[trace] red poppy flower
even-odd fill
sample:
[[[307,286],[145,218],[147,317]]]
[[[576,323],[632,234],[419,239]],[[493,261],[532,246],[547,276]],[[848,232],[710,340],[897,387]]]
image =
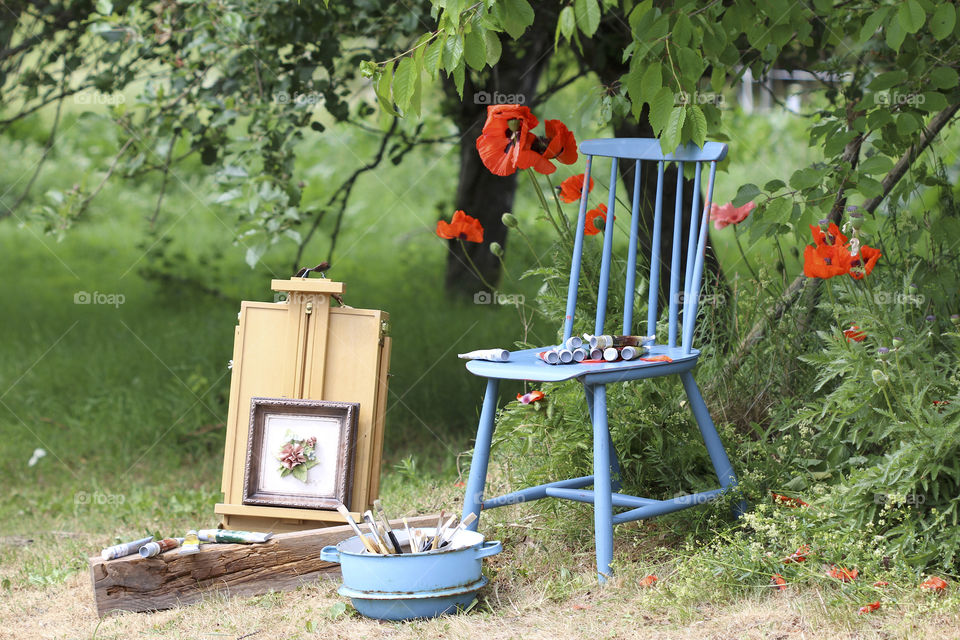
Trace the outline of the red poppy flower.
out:
[[[874,587],[884,587],[889,585],[889,582],[885,581],[878,581],[874,583],[873,584]]]
[[[866,334],[864,332],[860,331],[858,325],[851,325],[851,327],[843,332],[843,334],[848,342],[850,341],[861,342],[866,339]]]
[[[882,254],[879,250],[865,245],[860,247],[858,256],[851,256],[849,272],[852,278],[859,280],[870,274]]]
[[[578,157],[575,137],[560,120],[546,120],[545,125],[545,137],[535,138],[529,147],[520,150],[516,167],[521,169],[532,168],[536,171],[545,175],[552,174],[555,170],[555,165],[549,160],[555,160],[563,164],[574,164]]]
[[[843,246],[837,245],[823,245],[813,246],[807,245],[804,252],[804,275],[809,278],[827,279],[849,272],[849,254]]]
[[[517,394],[517,400],[522,404],[532,404],[538,402],[544,398],[545,396],[543,392],[538,390],[535,390],[525,394]]]
[[[826,232],[816,225],[809,225],[815,242],[817,246],[825,246],[846,245],[849,239],[842,233],[837,225],[831,222]]]
[[[868,613],[875,611],[880,608],[880,601],[875,601],[877,602],[870,603],[858,609],[858,616],[863,614]]]
[[[711,205],[710,219],[714,222],[715,229],[720,230],[731,224],[737,224],[746,219],[755,207],[755,203],[751,201],[740,207],[734,207],[731,202],[720,206],[715,203]]]
[[[843,567],[839,567],[835,565],[831,565],[826,574],[828,576],[839,580],[846,583],[854,580],[858,577],[859,573],[858,569],[854,568],[849,570]]]
[[[457,210],[450,223],[442,220],[438,221],[436,231],[438,236],[445,239],[459,239],[479,243],[483,241],[484,230],[479,220],[468,215],[463,210]]]
[[[513,174],[518,167],[518,160],[522,152],[530,147],[536,139],[529,131],[540,123],[527,106],[516,105],[494,105],[488,107],[487,119],[481,133],[476,142],[476,146],[485,167],[496,175],[505,176]]]
[[[774,502],[785,506],[794,507],[806,507],[810,505],[799,498],[791,497],[771,492]]]
[[[571,203],[580,200],[582,193],[583,186],[585,178],[585,174],[580,174],[568,178],[562,182],[559,188],[560,192],[559,197],[566,203]],[[594,184],[592,177],[589,184],[588,193],[592,191]]]
[[[782,560],[783,564],[800,563],[805,562],[810,551],[809,545],[802,545],[792,554]]]
[[[595,225],[595,220],[600,217],[605,223],[607,219],[607,206],[601,203],[598,207],[587,212],[586,217],[584,232],[587,235],[596,235],[602,232]]]
[[[936,576],[930,576],[927,580],[920,584],[920,588],[928,589],[934,592],[944,592],[947,588],[947,583],[943,579]]]
[[[781,591],[787,589],[787,584],[785,580],[781,574],[776,573],[771,576],[771,586]]]
[[[646,587],[650,587],[654,585],[658,580],[657,576],[650,574],[641,579],[638,586]]]

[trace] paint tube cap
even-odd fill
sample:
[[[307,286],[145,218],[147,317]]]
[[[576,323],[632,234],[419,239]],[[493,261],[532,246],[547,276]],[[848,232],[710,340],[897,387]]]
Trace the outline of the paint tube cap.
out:
[[[603,357],[605,361],[611,362],[616,361],[619,357],[619,353],[615,347],[606,347],[603,352]]]

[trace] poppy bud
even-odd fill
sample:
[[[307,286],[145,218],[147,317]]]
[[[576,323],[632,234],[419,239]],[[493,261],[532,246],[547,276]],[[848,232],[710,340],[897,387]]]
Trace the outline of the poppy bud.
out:
[[[509,120],[507,124],[509,129],[513,132],[519,131],[522,125],[522,120],[514,118]]]
[[[902,338],[898,336],[896,336],[892,338],[892,343],[894,347],[894,348],[898,348],[903,345],[904,342]]]
[[[874,369],[871,373],[872,379],[875,385],[880,386],[884,384],[889,381],[888,376],[882,371],[878,369]]]
[[[605,218],[598,216],[593,221],[593,225],[597,230],[602,232],[605,227]]]
[[[506,227],[511,228],[518,228],[518,219],[511,213],[504,213],[502,216],[502,222]]]
[[[828,220],[830,219],[821,219],[818,221],[821,230],[826,231],[828,230],[830,221]]]
[[[879,347],[877,350],[877,355],[881,358],[885,358],[889,353],[889,348],[885,347]]]
[[[925,319],[926,319],[927,322],[934,322],[936,318],[935,319],[935,315],[931,314],[929,315],[927,315]]]
[[[951,322],[955,325],[960,325],[960,314],[952,314],[950,317]]]
[[[493,242],[489,244],[489,249],[492,254],[498,257],[502,257],[504,252],[502,247],[498,242]]]
[[[862,226],[864,221],[862,213],[858,211],[852,211],[849,216],[851,227],[855,230],[859,230]]]

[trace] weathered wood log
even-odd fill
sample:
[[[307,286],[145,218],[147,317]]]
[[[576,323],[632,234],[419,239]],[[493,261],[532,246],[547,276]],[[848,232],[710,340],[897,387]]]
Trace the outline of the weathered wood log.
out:
[[[326,574],[339,574],[339,565],[320,561],[320,549],[356,535],[348,525],[275,534],[268,542],[260,544],[203,544],[199,553],[182,555],[177,548],[150,558],[134,555],[105,562],[99,555],[89,558],[96,609],[101,617],[113,611],[155,611],[197,602],[212,594],[251,596],[271,591],[293,590]],[[436,515],[407,518],[411,526],[432,526],[436,521]],[[402,521],[391,521],[391,526],[402,527]]]

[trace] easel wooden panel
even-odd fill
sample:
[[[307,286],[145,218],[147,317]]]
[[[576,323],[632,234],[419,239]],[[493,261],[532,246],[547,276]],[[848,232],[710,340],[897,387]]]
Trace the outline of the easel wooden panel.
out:
[[[286,531],[343,523],[339,514],[331,511],[253,506],[242,504],[249,421],[250,399],[255,396],[358,402],[360,406],[355,444],[354,472],[349,507],[355,515],[370,507],[378,495],[389,360],[390,340],[385,334],[389,315],[379,310],[331,308],[329,295],[343,293],[344,285],[330,280],[293,278],[271,282],[273,290],[287,293],[287,301],[276,303],[242,301],[236,332],[222,485],[225,501],[214,508],[226,528]]]

